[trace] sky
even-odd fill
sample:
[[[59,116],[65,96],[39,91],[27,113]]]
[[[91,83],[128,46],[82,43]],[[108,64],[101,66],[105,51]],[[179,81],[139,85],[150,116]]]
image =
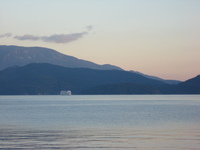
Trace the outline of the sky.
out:
[[[72,56],[99,64],[110,64],[118,66],[126,70],[131,70],[138,71],[145,74],[152,75],[166,79],[182,80],[183,81],[196,76],[200,73],[200,0],[0,0],[0,45],[37,46],[51,48],[64,54]]]

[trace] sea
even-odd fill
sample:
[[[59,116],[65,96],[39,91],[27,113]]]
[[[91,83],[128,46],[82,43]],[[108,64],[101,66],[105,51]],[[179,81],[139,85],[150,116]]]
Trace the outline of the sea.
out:
[[[135,150],[200,150],[200,95],[73,95],[69,96],[63,95],[44,95],[30,96],[0,96],[0,150],[36,150],[40,149],[49,150],[55,149],[70,150],[122,150],[126,149]]]

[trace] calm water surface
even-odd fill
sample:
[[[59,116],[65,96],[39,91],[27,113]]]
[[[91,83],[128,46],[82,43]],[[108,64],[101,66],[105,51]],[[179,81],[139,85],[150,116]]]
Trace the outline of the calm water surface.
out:
[[[67,149],[71,150],[78,149],[80,150],[85,149],[99,150],[100,149],[114,149],[163,150],[186,150],[200,150],[200,95],[128,95],[84,96],[74,96],[0,96],[0,149]]]

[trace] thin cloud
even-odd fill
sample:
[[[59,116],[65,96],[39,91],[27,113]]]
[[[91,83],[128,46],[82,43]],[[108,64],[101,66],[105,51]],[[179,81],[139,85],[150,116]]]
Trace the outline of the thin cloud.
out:
[[[41,39],[41,37],[40,36],[36,36],[28,34],[26,34],[22,36],[16,36],[13,38],[20,40],[31,40],[36,41]]]
[[[60,43],[68,43],[74,41],[75,41],[81,38],[85,35],[89,33],[87,32],[83,32],[79,33],[65,34],[56,34],[49,36],[44,36],[40,38],[45,42],[49,42]]]
[[[93,28],[93,26],[91,25],[87,26],[85,28],[86,31],[77,33],[65,34],[56,34],[48,36],[39,36],[28,34],[27,34],[20,36],[15,36],[12,38],[19,40],[23,40],[40,41],[52,43],[67,43],[75,41],[81,39],[79,38],[83,38],[85,35],[89,34],[89,33]],[[13,36],[12,35],[12,33],[8,33],[0,35],[0,38],[7,37]]]
[[[6,34],[2,34],[1,33],[0,38],[8,37],[12,36],[12,33],[4,33]]]
[[[51,43],[67,43],[78,40],[78,39],[83,38],[83,36],[87,35],[90,32],[83,32],[79,33],[65,34],[56,34],[48,36],[36,36],[28,34],[21,36],[16,36],[13,38],[20,40],[25,40],[40,41],[38,40]]]

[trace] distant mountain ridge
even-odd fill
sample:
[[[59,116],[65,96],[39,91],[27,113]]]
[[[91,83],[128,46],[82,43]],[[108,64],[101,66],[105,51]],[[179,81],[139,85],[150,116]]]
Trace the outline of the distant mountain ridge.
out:
[[[50,64],[42,63],[43,64],[37,63],[29,64],[25,66],[21,67],[11,67],[4,70],[0,72],[0,94],[6,94],[11,95],[15,94],[17,95],[22,94],[22,95],[26,94],[30,95],[47,94],[58,94],[62,90],[71,90],[75,94],[89,94],[89,92],[83,92],[89,89],[99,85],[116,84],[128,83],[140,85],[157,86],[165,85],[166,83],[144,77],[140,75],[121,70],[97,70],[85,68],[68,68],[60,66]],[[149,94],[155,92],[150,89]],[[140,92],[142,92],[142,88]]]
[[[65,55],[56,51],[52,49],[40,47],[28,47],[14,46],[10,46],[0,45],[0,70],[2,70],[8,67],[15,66],[23,66],[32,63],[48,63],[61,66],[72,68],[87,68],[103,70],[122,70],[121,68],[116,66],[107,64],[103,65],[99,65],[92,62],[76,58],[72,56]]]
[[[175,80],[165,80],[161,78],[154,76],[152,76],[141,73],[140,72],[131,70],[130,72],[136,73],[148,78],[161,81],[169,84],[177,84],[182,82],[183,81]]]
[[[117,66],[112,65],[108,64],[101,65],[88,61],[80,59],[60,53],[52,49],[40,47],[30,47],[14,46],[10,46],[0,45],[0,70],[2,70],[8,67],[17,66],[23,66],[32,63],[47,63],[66,67],[73,68],[88,68],[102,70],[123,70],[123,69]],[[172,80],[165,80],[154,76],[150,76],[139,72],[133,71],[129,71],[135,73],[151,79],[157,80],[168,83],[169,84],[177,84],[181,82],[182,81]]]
[[[187,93],[190,94],[194,94],[199,93],[200,95],[200,75],[197,75],[197,76],[193,78],[179,84],[178,83],[178,88],[181,94]]]
[[[57,95],[62,90],[71,90],[73,94],[200,94],[200,74],[196,77],[183,82],[176,85],[170,85],[166,83],[156,80],[150,79],[138,74],[127,71],[119,70],[99,70],[84,68],[68,68],[60,66],[44,63],[36,63],[30,64],[20,67],[10,67],[0,72],[0,95],[40,95],[38,94],[46,95],[44,94]]]

